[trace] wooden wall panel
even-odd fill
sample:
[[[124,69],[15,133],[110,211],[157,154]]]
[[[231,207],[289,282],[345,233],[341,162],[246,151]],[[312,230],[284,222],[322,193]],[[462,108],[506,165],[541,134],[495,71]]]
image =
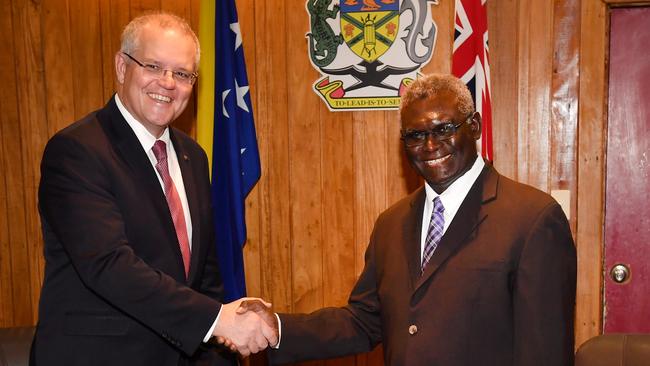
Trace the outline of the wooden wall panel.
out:
[[[518,119],[519,114],[518,103],[519,88],[518,57],[518,45],[520,36],[518,31],[519,23],[519,0],[499,0],[497,1],[488,1],[488,21],[491,81],[494,165],[500,173],[512,178],[517,178],[518,155],[517,150],[520,145],[518,141],[519,126]]]
[[[309,65],[305,36],[310,24],[304,0],[271,1],[237,0],[262,164],[262,178],[247,200],[248,243],[244,251],[249,295],[270,299],[278,311],[304,311],[344,303],[363,265],[363,257],[374,222],[379,213],[422,183],[405,160],[399,140],[399,117],[397,111],[330,113],[311,88],[319,74]],[[602,141],[602,124],[595,123],[602,115],[604,72],[605,3],[579,0],[530,1],[516,0],[490,0],[488,15],[490,42],[495,165],[501,173],[545,190],[560,189],[571,192],[571,224],[578,240],[579,271],[576,336],[579,342],[599,333],[600,215],[603,206],[591,201],[600,191],[598,169],[602,167],[602,152],[592,143]],[[42,0],[0,0],[5,11],[0,21],[1,40],[0,71],[4,86],[0,91],[0,166],[2,173],[0,195],[0,327],[35,323],[42,268],[42,247],[36,204],[38,165],[44,144],[54,132],[102,105],[114,91],[113,56],[118,49],[121,29],[131,17],[150,10],[165,9],[187,18],[196,30],[198,24],[199,0]],[[429,6],[439,29],[433,58],[424,72],[450,72],[453,37],[454,1],[442,0]],[[381,365],[381,351],[366,355],[325,362],[329,365]],[[190,134],[195,134],[195,97],[176,125]],[[579,115],[582,133],[577,133]],[[593,181],[593,186],[578,185]]]
[[[292,278],[292,296],[294,303],[294,311],[303,312],[321,307],[323,303],[323,261],[321,217],[321,144],[319,102],[314,93],[305,93],[311,86],[311,79],[318,76],[305,56],[303,47],[305,40],[304,34],[309,25],[309,18],[295,16],[293,6],[286,6],[283,14],[277,14],[285,17],[287,33],[283,37],[286,43],[284,47],[288,62],[287,82],[289,138],[288,143],[290,154],[290,173],[289,180],[291,200]]]
[[[364,256],[373,227],[376,216],[387,207],[385,194],[386,190],[386,175],[388,170],[387,163],[385,116],[386,112],[372,111],[370,112],[354,112],[353,123],[353,152],[355,199],[355,215],[354,219],[355,227],[354,234],[356,259],[355,264],[355,274],[357,279],[364,267]],[[357,359],[358,364],[364,365],[368,364],[366,355],[359,355]]]
[[[0,300],[0,325],[10,324],[14,324],[13,313],[13,298],[12,289],[13,285],[12,274],[12,269],[10,261],[11,256],[10,249],[9,221],[8,219],[9,215],[8,198],[7,191],[8,189],[6,180],[3,179],[2,185],[0,188],[0,201],[2,205],[0,208]],[[2,157],[0,160],[0,171],[4,172],[5,178],[8,171],[5,160],[5,150],[1,149]],[[3,138],[9,132],[0,125],[0,134]],[[4,138],[1,142],[4,149],[5,143]],[[0,122],[5,122],[1,118]]]
[[[286,80],[287,73],[291,71],[291,63],[285,51],[284,39],[287,28],[285,15],[285,2],[263,2],[256,1],[256,13],[256,79],[258,108],[256,114],[260,148],[262,152],[262,172],[263,177],[258,185],[260,192],[262,215],[261,235],[263,243],[262,263],[266,281],[262,286],[262,295],[268,295],[278,311],[291,311],[294,305],[292,287],[293,272],[291,271],[292,251],[291,222],[290,164],[288,112],[288,84]]]
[[[46,106],[48,135],[52,135],[75,119],[73,84],[75,78],[74,69],[69,66],[74,64],[71,49],[69,10],[68,1],[50,1],[42,3],[43,35],[43,65],[45,73],[45,92],[47,96]]]
[[[99,4],[98,2],[79,0],[69,0],[70,32],[71,54],[71,65],[74,65],[73,72],[73,96],[75,117],[80,118],[105,103],[103,88],[102,63],[113,57],[102,55]],[[85,45],[80,47],[77,45]]]
[[[517,174],[518,180],[548,191],[548,160],[550,121],[550,92],[552,51],[552,3],[543,1],[527,2],[520,2],[519,60],[519,119],[518,140],[519,144]]]
[[[578,223],[576,235],[578,256],[582,260],[578,262],[578,277],[577,296],[578,310],[576,316],[576,344],[580,344],[593,336],[602,332],[602,300],[601,290],[602,286],[603,234],[604,212],[604,157],[606,126],[605,117],[607,109],[604,102],[606,98],[606,68],[605,64],[607,45],[607,5],[602,2],[583,1],[581,5],[580,47],[579,112],[580,124],[577,151],[578,170],[577,209]]]
[[[20,171],[23,165],[21,153],[21,135],[17,96],[18,84],[16,72],[16,49],[14,45],[14,25],[15,21],[12,16],[0,18],[0,33],[6,36],[0,37],[0,45],[5,52],[0,52],[0,77],[3,81],[3,88],[0,88],[0,106],[3,110],[0,114],[0,141],[2,145],[2,192],[2,212],[3,218],[0,222],[0,281],[0,319],[1,325],[28,324],[31,319],[26,319],[25,311],[15,312],[16,306],[31,308],[31,298],[24,293],[16,293],[14,287],[19,286],[23,287],[28,283],[25,278],[18,278],[19,274],[14,269],[14,255],[26,240],[25,231],[28,225],[24,220],[24,211],[22,207],[22,197],[24,193]],[[9,14],[12,15],[12,5],[10,0],[1,0],[2,9],[9,9]],[[25,253],[16,253],[20,256]]]
[[[554,5],[554,13],[553,38],[554,44],[551,89],[551,139],[549,160],[551,165],[549,173],[551,179],[549,189],[554,190],[567,190],[572,193],[569,204],[569,212],[576,213],[577,166],[576,161],[577,141],[579,54],[579,47],[580,39],[578,30],[580,26],[580,0],[555,0]],[[577,219],[572,213],[569,218],[571,227],[575,237]]]
[[[353,118],[352,113],[344,112],[333,115],[323,106],[319,106],[320,113],[322,144],[321,150],[322,162],[322,188],[323,193],[322,210],[323,266],[323,306],[341,306],[346,304],[350,290],[356,281],[355,260],[358,256],[355,250],[354,229],[354,186],[349,183],[354,180],[353,149]],[[327,365],[355,365],[355,357],[326,362]]]
[[[130,18],[129,12],[123,10],[129,8],[128,4],[128,0],[112,0],[110,1],[101,1],[99,5],[100,7],[100,16],[102,57],[106,59],[114,58],[120,47],[120,32],[114,30],[122,29],[128,22]],[[108,100],[115,91],[117,83],[115,77],[114,62],[107,62],[103,58],[102,67],[102,100]]]
[[[42,64],[43,55],[40,22],[40,4],[29,1],[12,3],[14,19],[14,45],[16,49],[16,77],[20,85],[18,89],[18,111],[20,115],[21,145],[20,153],[22,160],[21,174],[23,195],[15,198],[23,200],[21,210],[25,210],[22,219],[25,223],[38,222],[36,186],[39,176],[39,165],[45,141],[48,137],[46,125],[46,114],[42,107],[45,103],[45,94],[42,86],[44,82]],[[42,272],[39,267],[42,248],[40,228],[24,225],[25,240],[12,240],[13,271],[15,278],[28,279],[29,286],[14,287],[14,292],[29,297],[30,310],[25,304],[14,303],[16,312],[24,315],[23,321],[28,324],[36,320],[36,309]]]
[[[246,204],[247,242],[244,254],[244,260],[247,265],[245,269],[247,276],[246,280],[247,292],[249,293],[268,298],[268,295],[262,292],[262,284],[265,273],[261,261],[262,257],[260,235],[261,214],[260,205],[260,185],[249,194]],[[247,62],[247,67],[250,90],[249,91],[251,100],[257,100],[254,93],[257,89],[256,76],[257,67],[256,56],[257,49],[255,39],[256,34],[255,29],[255,10],[256,12],[255,0],[237,0],[237,7],[244,51]],[[257,109],[257,103],[252,105],[254,116],[259,117]],[[258,117],[256,123],[259,132],[261,124]],[[262,138],[261,133],[257,133],[258,140]],[[264,155],[264,151],[260,151],[260,155]],[[266,174],[263,170],[262,174]]]
[[[4,7],[12,13],[12,19],[3,21],[4,25],[10,25],[12,29],[4,33],[12,43],[6,72],[7,90],[3,93],[16,93],[8,98],[6,107],[10,110],[7,120],[3,120],[3,153],[5,160],[7,195],[6,205],[8,218],[9,248],[3,252],[9,254],[7,259],[11,273],[11,300],[13,322],[25,325],[34,322],[34,305],[37,290],[33,288],[40,284],[38,279],[32,281],[32,276],[39,277],[39,267],[31,271],[32,258],[38,258],[40,231],[27,223],[36,221],[36,197],[33,183],[38,173],[39,152],[43,150],[39,138],[48,135],[44,130],[45,113],[36,106],[43,105],[42,74],[39,63],[42,56],[39,22],[33,16],[38,14],[39,5],[29,2],[15,2]]]

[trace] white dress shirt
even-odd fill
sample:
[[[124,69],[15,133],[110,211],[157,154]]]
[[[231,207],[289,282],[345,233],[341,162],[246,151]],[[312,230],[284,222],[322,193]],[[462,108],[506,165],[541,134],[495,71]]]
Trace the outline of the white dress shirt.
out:
[[[124,106],[116,93],[115,100],[118,108],[138,139],[149,159],[157,175],[162,191],[165,190],[162,178],[155,167],[158,162],[153,152],[152,148],[156,140],[162,140],[166,145],[167,158],[169,169],[169,173],[180,198],[183,210],[190,249],[192,245],[192,225],[190,213],[185,189],[178,159],[173,144],[170,139],[169,129],[165,128],[163,134],[158,138],[152,135],[142,124],[138,122]]]
[[[425,188],[426,198],[423,212],[422,221],[421,244],[420,248],[421,262],[425,245],[428,229],[431,219],[431,215],[433,208],[433,200],[439,196],[444,209],[443,215],[444,221],[443,236],[456,214],[460,206],[469,192],[485,165],[483,158],[478,156],[470,169],[452,183],[441,195],[437,194],[425,181]]]
[[[185,189],[178,159],[173,144],[170,139],[169,129],[167,127],[158,139],[150,133],[142,124],[138,122],[124,106],[117,94],[115,94],[115,100],[119,110],[135,134],[147,155],[155,171],[162,189],[164,193],[164,184],[160,175],[155,167],[157,160],[153,152],[152,148],[156,140],[165,141],[170,175],[181,200],[187,231],[190,250],[192,245],[192,225],[190,213]],[[202,342],[207,342],[211,337],[214,329],[218,321],[220,311],[208,332]]]

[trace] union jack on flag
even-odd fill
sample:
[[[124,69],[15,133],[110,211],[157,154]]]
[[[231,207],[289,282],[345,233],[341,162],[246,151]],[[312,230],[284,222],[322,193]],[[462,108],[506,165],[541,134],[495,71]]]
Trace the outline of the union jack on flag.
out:
[[[482,115],[482,134],[480,142],[480,150],[483,157],[489,161],[493,160],[491,104],[488,40],[487,9],[487,0],[455,0],[455,30],[452,61],[452,73],[463,81],[468,87],[473,97],[477,111]]]

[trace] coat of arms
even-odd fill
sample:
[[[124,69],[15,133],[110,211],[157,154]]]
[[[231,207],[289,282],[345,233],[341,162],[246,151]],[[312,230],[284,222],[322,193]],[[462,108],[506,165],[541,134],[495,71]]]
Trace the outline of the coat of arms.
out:
[[[310,31],[307,35],[310,60],[323,77],[314,84],[314,89],[332,111],[355,110],[398,109],[400,92],[417,76],[418,71],[431,59],[436,39],[436,26],[431,18],[429,3],[437,4],[437,0],[308,0],[306,6],[310,19]]]

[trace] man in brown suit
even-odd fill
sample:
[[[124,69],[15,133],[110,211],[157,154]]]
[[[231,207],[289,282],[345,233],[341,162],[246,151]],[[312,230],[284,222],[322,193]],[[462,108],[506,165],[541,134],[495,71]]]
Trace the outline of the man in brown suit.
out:
[[[474,109],[470,93],[461,81],[450,75],[429,75],[414,82],[402,98],[400,113],[404,148],[410,162],[426,184],[385,211],[377,219],[365,257],[365,267],[350,296],[348,305],[341,308],[325,308],[309,314],[281,314],[281,341],[269,355],[273,364],[334,357],[369,351],[379,344],[383,344],[385,365],[405,365],[540,365],[549,366],[573,364],[573,321],[576,279],[576,254],[567,219],[558,203],[545,193],[502,176],[477,154],[476,143],[481,133],[481,117]],[[263,310],[264,306],[250,307],[251,310]]]

